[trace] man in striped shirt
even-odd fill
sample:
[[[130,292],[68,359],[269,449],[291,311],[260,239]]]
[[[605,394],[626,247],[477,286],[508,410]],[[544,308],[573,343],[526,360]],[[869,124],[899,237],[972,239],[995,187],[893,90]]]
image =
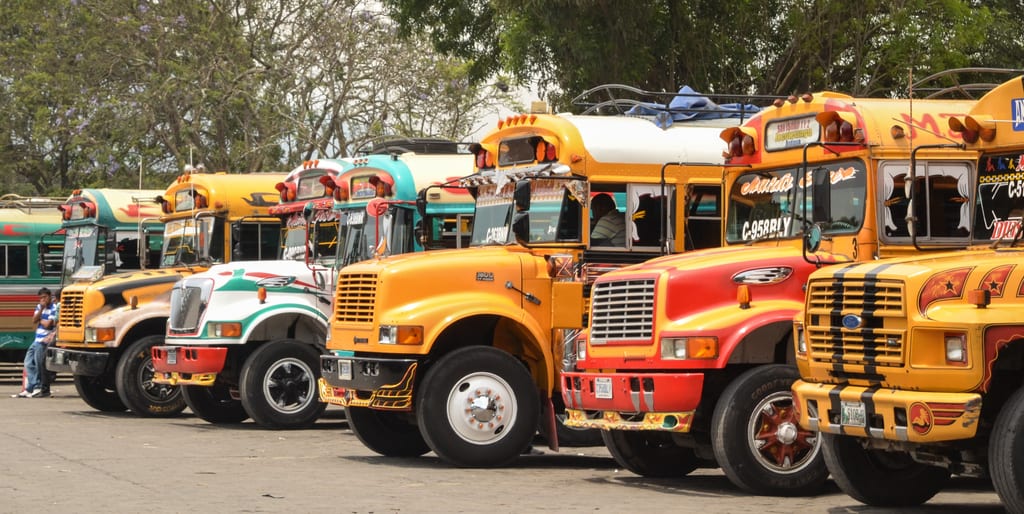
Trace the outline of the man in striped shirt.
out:
[[[34,341],[27,351],[24,362],[27,378],[26,389],[13,396],[31,398],[46,397],[50,396],[49,373],[45,366],[45,354],[47,345],[56,327],[57,307],[53,300],[52,292],[47,288],[43,287],[38,292],[39,300],[33,316],[33,321],[36,325]]]

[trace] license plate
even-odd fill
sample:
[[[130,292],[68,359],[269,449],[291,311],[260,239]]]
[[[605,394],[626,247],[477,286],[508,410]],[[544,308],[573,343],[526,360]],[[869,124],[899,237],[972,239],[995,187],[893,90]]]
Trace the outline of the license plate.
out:
[[[613,398],[612,385],[612,381],[610,377],[596,377],[594,383],[594,387],[595,397],[601,399],[609,399]]]
[[[342,380],[352,380],[352,360],[338,360],[338,378]]]
[[[841,401],[841,425],[862,427],[866,427],[866,411],[864,403],[860,402],[855,402]]]
[[[176,349],[168,349],[167,352],[167,364],[170,365],[175,365],[177,360],[176,351]]]

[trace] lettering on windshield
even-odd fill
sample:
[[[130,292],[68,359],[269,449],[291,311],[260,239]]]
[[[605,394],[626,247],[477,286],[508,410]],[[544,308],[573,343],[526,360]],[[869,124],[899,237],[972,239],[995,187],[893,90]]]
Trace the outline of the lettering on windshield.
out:
[[[784,236],[789,234],[789,228],[792,222],[792,218],[788,216],[784,216],[775,218],[744,222],[742,230],[742,238],[747,240],[773,236]]]

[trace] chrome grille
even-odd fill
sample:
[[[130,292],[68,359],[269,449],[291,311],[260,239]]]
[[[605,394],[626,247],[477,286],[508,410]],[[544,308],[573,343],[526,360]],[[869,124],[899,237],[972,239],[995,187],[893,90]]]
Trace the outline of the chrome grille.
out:
[[[600,282],[595,283],[591,301],[592,316],[590,330],[590,344],[602,344],[622,340],[634,341],[641,340],[651,341],[653,329],[655,278]]]
[[[855,279],[838,278],[838,279],[814,281],[808,285],[808,300],[805,331],[811,359],[818,362],[886,366],[902,366],[905,360],[906,314],[903,298],[904,286],[902,282],[889,280]],[[844,318],[852,327],[844,327]]]
[[[376,296],[377,282],[377,275],[373,273],[342,273],[338,279],[335,300],[335,322],[362,323],[372,323]]]
[[[198,328],[203,306],[202,291],[201,287],[177,285],[172,289],[170,303],[171,308],[168,325],[169,330],[176,332],[189,333],[194,333]]]
[[[79,329],[83,327],[84,290],[70,289],[66,289],[61,292],[60,303],[60,309],[58,319],[58,326],[62,328],[68,329],[72,328]]]

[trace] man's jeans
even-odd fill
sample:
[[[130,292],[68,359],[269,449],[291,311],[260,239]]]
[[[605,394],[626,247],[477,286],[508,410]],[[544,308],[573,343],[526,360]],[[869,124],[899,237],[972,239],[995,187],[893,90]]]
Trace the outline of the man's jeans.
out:
[[[24,364],[27,376],[27,382],[26,391],[31,392],[37,389],[48,389],[49,385],[48,372],[45,366],[45,357],[47,345],[45,343],[33,342],[26,353]]]

